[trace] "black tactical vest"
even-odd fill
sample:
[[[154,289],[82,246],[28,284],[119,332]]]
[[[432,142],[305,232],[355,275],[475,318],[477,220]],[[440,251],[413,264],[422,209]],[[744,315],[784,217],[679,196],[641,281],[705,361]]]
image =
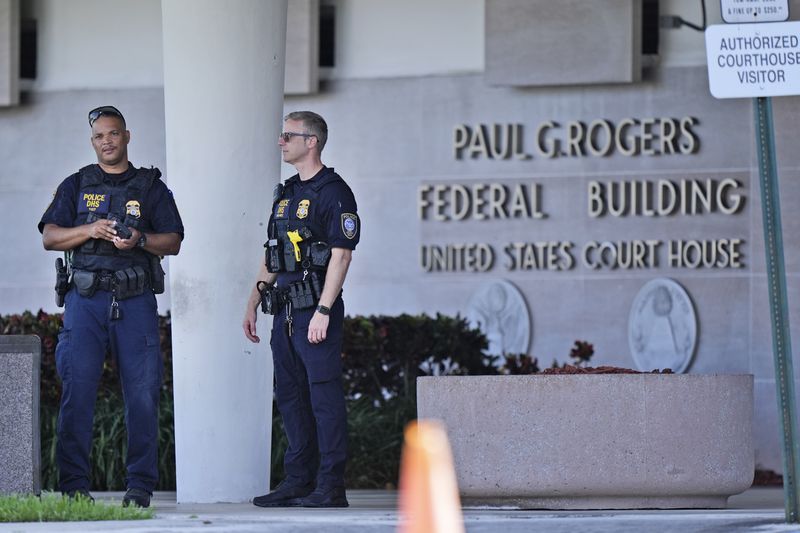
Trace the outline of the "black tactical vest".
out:
[[[319,200],[321,190],[329,184],[344,181],[331,170],[302,188],[298,187],[296,179],[288,181],[286,186],[278,185],[275,190],[271,222],[268,229],[269,240],[266,244],[266,262],[269,272],[275,273],[304,271],[309,270],[326,271],[330,258],[330,248],[327,242],[327,232],[319,210]]]
[[[91,223],[100,218],[116,218],[120,223],[143,232],[153,231],[149,221],[150,214],[142,218],[141,208],[146,194],[156,179],[162,175],[158,169],[135,169],[130,176],[115,180],[106,179],[103,173],[97,165],[89,165],[79,170],[79,188],[75,226]],[[150,254],[138,247],[128,250],[118,250],[112,242],[100,239],[90,239],[72,251],[72,269],[93,271],[116,271],[140,265],[150,272]]]

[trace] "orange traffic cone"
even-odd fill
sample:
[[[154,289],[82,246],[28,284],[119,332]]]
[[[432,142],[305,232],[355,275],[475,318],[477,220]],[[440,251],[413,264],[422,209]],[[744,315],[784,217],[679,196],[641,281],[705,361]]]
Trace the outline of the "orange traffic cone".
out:
[[[402,453],[399,486],[399,503],[400,521],[398,529],[399,533],[464,533],[464,528],[459,495],[451,451],[445,430],[441,424],[432,420],[419,420],[408,424],[405,431],[405,441]]]

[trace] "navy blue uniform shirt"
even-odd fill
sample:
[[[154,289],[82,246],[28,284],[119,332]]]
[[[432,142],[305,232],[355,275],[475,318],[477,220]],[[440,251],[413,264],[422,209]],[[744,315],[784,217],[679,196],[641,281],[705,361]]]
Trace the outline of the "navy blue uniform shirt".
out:
[[[140,230],[151,233],[179,233],[182,240],[184,236],[184,227],[171,192],[161,179],[156,179],[146,194],[140,207],[141,211],[141,221]],[[54,224],[64,228],[76,226],[77,215],[80,207],[79,202],[80,178],[79,173],[75,173],[64,180],[58,187],[51,203],[46,210],[39,223],[38,228],[41,234],[45,224]],[[137,170],[131,164],[125,173],[117,175],[103,172],[104,178],[108,180],[125,179]],[[107,212],[108,206],[99,205],[95,208],[98,214]]]

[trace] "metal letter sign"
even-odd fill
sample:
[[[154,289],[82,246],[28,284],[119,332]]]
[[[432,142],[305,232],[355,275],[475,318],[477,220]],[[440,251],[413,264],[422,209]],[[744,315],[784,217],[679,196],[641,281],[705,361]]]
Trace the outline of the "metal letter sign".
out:
[[[753,24],[713,25],[708,27],[705,33],[709,81],[711,94],[717,98],[734,98],[795,95],[800,93],[800,21]]]
[[[772,22],[786,21],[789,15],[788,0],[721,0],[721,14],[724,22],[731,23]]]

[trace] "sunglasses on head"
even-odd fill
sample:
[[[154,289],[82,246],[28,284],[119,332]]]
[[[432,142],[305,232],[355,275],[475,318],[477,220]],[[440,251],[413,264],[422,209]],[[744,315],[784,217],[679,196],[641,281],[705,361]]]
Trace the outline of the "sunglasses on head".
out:
[[[123,116],[119,110],[112,106],[102,106],[94,109],[89,112],[88,117],[90,128],[96,120],[101,116],[105,115],[109,115],[116,116],[124,120]]]
[[[279,136],[283,141],[288,143],[293,137],[297,136],[305,138],[314,137],[316,138],[316,135],[312,134],[299,133],[293,132],[282,132]]]

